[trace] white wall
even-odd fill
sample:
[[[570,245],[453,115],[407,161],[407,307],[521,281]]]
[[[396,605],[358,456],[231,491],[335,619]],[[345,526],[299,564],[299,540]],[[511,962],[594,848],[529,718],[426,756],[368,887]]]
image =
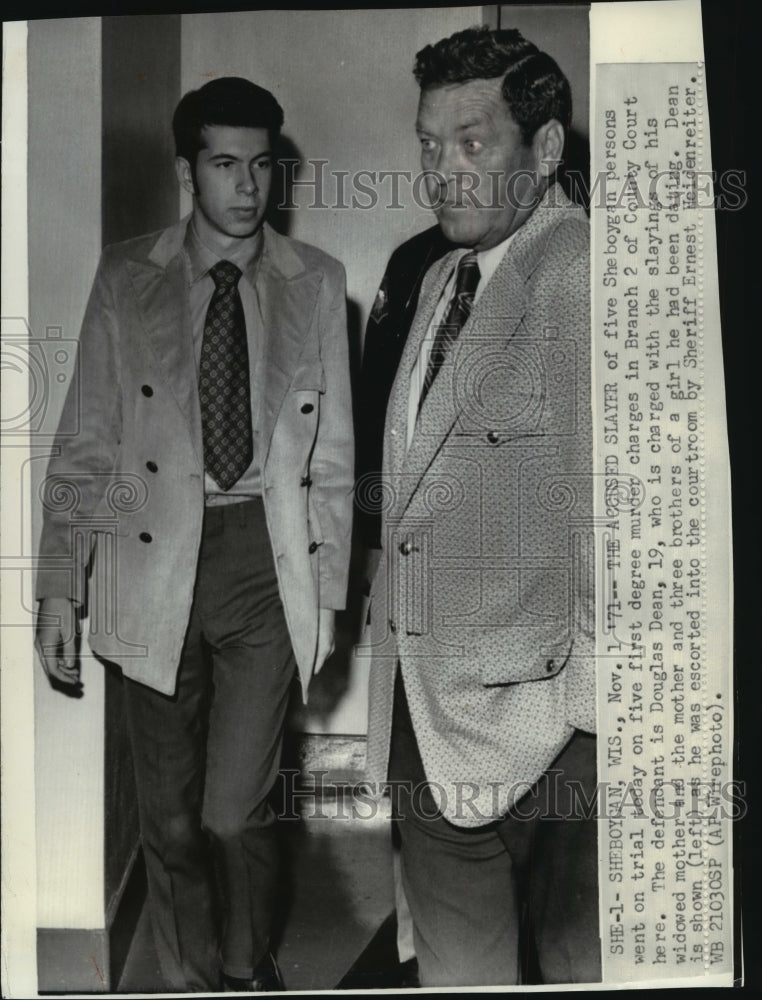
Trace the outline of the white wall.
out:
[[[29,409],[28,335],[23,319],[28,313],[26,160],[27,120],[27,23],[3,24],[2,183],[2,279],[0,311],[2,318],[2,363],[0,367],[0,420],[11,446],[3,438],[0,499],[0,605],[3,627],[0,648],[0,747],[2,755],[2,794],[0,928],[3,961],[0,970],[0,993],[5,996],[33,996],[37,993],[36,960],[36,882],[34,810],[34,737],[32,653],[31,579],[26,569],[31,551],[31,534],[24,497],[18,488],[29,453],[28,417]]]
[[[56,378],[70,369],[57,350],[72,354],[101,249],[101,26],[99,18],[30,21],[28,43],[29,73],[29,316],[33,339],[44,342],[43,355],[52,366],[44,390],[44,418],[33,438],[33,459],[23,486],[30,494],[36,550],[40,521],[38,491],[68,382]],[[37,854],[37,926],[45,928],[104,928],[103,864],[104,860],[104,679],[102,667],[89,658],[83,658],[84,697],[76,701],[52,690],[35,658],[35,747]],[[51,350],[48,332],[60,331],[60,349]]]

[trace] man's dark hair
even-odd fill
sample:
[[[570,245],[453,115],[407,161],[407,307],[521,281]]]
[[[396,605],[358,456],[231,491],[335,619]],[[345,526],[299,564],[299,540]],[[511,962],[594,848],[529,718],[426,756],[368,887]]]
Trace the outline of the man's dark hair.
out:
[[[199,89],[185,94],[176,108],[172,122],[177,155],[186,159],[194,170],[198,152],[204,146],[202,132],[205,126],[216,125],[268,129],[271,143],[277,138],[284,121],[283,111],[276,99],[270,92],[245,79],[237,77],[223,77],[209,82]]]
[[[421,89],[449,84],[463,83],[474,80],[503,78],[502,93],[513,117],[520,129],[523,143],[529,145],[538,129],[551,119],[557,119],[568,132],[571,122],[571,90],[567,79],[553,59],[524,38],[517,29],[493,30],[485,26],[463,30],[424,48],[416,54],[414,74]]]

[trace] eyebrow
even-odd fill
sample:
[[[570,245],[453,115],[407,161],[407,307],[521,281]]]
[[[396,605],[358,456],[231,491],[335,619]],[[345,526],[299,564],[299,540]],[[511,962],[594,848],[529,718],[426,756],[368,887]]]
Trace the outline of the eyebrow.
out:
[[[474,128],[484,127],[489,125],[489,120],[484,118],[474,120],[465,122],[456,126],[456,132],[462,132]],[[423,133],[431,135],[435,134],[426,129],[423,128],[419,122],[416,122],[415,128],[417,133]]]
[[[221,153],[214,154],[209,157],[209,161],[222,160],[229,160],[242,161],[244,158],[232,153],[219,152]],[[269,149],[256,154],[256,155],[250,158],[256,160],[266,157],[270,157],[273,155]]]

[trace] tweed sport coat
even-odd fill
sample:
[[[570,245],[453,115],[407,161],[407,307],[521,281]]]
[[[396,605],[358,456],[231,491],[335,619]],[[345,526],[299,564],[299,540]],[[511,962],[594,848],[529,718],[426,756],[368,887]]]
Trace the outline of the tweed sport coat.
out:
[[[191,607],[204,510],[202,429],[182,247],[188,219],[166,230],[107,248],[103,253],[81,330],[78,376],[67,393],[61,425],[77,432],[58,436],[43,495],[43,524],[37,585],[37,597],[64,596],[88,603],[91,650],[121,666],[125,675],[166,694],[172,694]],[[265,339],[262,390],[255,430],[260,436],[264,506],[284,608],[305,698],[316,655],[319,607],[338,609],[345,607],[352,512],[353,444],[343,266],[317,249],[282,236],[266,226],[257,289]]]
[[[577,728],[595,731],[591,403],[590,390],[589,224],[585,215],[554,185],[519,231],[464,326],[423,403],[411,447],[406,453],[409,375],[436,304],[461,251],[450,253],[430,269],[389,401],[384,442],[382,557],[371,591],[368,778],[382,784],[387,776],[395,669],[399,660],[424,769],[446,818],[468,828],[500,817],[552,763]]]

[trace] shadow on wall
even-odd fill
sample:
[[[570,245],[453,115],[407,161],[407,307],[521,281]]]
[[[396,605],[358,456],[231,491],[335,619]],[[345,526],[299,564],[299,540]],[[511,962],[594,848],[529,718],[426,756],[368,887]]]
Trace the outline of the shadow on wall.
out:
[[[103,136],[102,241],[105,246],[169,226],[177,221],[178,197],[173,155],[169,156],[165,139],[158,140],[143,125],[132,128],[120,124],[119,130],[107,128]]]
[[[277,163],[273,175],[268,221],[275,230],[285,236],[291,236],[294,222],[295,214],[299,210],[294,198],[294,185],[303,179],[304,165],[302,152],[290,137],[281,134],[277,143],[275,153]],[[360,304],[350,298],[347,303],[347,317],[351,375],[354,388],[360,367],[363,332],[361,328],[361,311]]]
[[[566,160],[558,178],[566,193],[571,200],[585,209],[589,215],[590,189],[590,147],[588,137],[573,129],[568,134],[566,150]]]
[[[288,136],[281,135],[276,143],[275,154],[275,167],[273,172],[268,221],[276,231],[285,236],[290,236],[294,217],[297,207],[293,199],[294,181],[298,179],[303,169],[302,152]]]

